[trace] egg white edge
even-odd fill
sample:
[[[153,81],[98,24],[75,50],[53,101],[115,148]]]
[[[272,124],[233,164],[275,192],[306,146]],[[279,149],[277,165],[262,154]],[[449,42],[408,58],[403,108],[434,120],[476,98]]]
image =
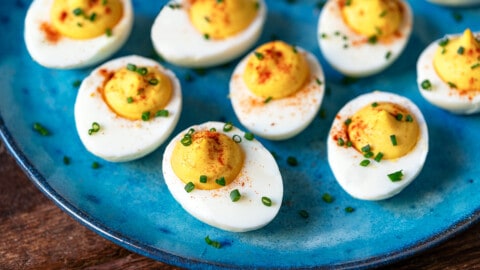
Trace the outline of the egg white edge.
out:
[[[179,8],[170,8],[169,5],[179,3],[183,5],[188,5],[187,1],[183,0],[173,0],[166,4],[159,13],[154,22],[151,29],[151,38],[155,51],[167,61],[179,66],[188,67],[210,67],[226,63],[238,57],[255,44],[262,33],[267,14],[267,7],[264,0],[259,0],[259,9],[257,15],[250,25],[243,31],[229,38],[221,40],[207,40],[202,33],[198,32],[191,23],[185,7]],[[208,50],[203,50],[199,53],[199,48],[205,48]]]
[[[331,66],[342,74],[354,77],[362,77],[372,75],[381,71],[392,64],[402,53],[410,37],[413,26],[413,14],[411,8],[407,2],[403,0],[398,0],[404,11],[404,19],[400,27],[400,32],[403,38],[397,39],[390,44],[386,44],[379,42],[372,44],[365,42],[365,36],[357,34],[344,22],[339,5],[340,0],[329,0],[324,6],[319,17],[317,29],[317,36],[319,45],[323,56]],[[378,58],[375,64],[367,65],[367,63],[371,63],[373,56]],[[352,45],[352,41],[359,41],[361,45],[356,46]],[[344,40],[342,36],[347,36],[349,40]],[[386,56],[390,51],[390,56],[387,60]],[[327,38],[323,38],[322,34],[326,34]],[[348,44],[348,48],[344,48],[344,44]],[[336,32],[340,33],[337,36]]]
[[[89,76],[84,79],[79,89],[74,107],[74,113],[77,132],[82,142],[89,152],[110,162],[124,162],[140,158],[152,152],[164,142],[173,131],[180,117],[182,106],[181,84],[173,72],[165,68],[155,61],[150,59],[135,55],[131,55],[111,60],[103,64],[91,72]],[[130,120],[117,116],[104,101],[97,89],[104,81],[104,77],[99,74],[99,70],[106,69],[110,71],[124,67],[129,63],[133,63],[139,66],[152,66],[156,67],[170,78],[173,88],[171,99],[165,108],[169,113],[169,117],[152,117],[149,121],[137,120]],[[92,126],[93,121],[99,123],[100,131],[89,136],[88,131]]]
[[[413,102],[406,98],[399,95],[387,92],[375,91],[357,97],[349,102],[338,112],[330,130],[327,142],[328,161],[336,180],[344,190],[354,198],[365,200],[380,200],[389,198],[397,194],[410,184],[417,176],[422,169],[427,156],[429,145],[429,139],[427,125],[423,116],[420,110]],[[415,148],[406,155],[400,158],[393,160],[381,160],[379,163],[372,159],[370,164],[366,167],[359,165],[362,160],[366,159],[363,155],[352,147],[339,146],[334,138],[337,131],[342,129],[345,120],[349,118],[360,109],[373,102],[394,102],[408,109],[413,115],[419,126],[420,134]],[[402,180],[397,182],[392,182],[387,175],[395,172],[401,170],[404,175]]]
[[[434,68],[433,61],[439,42],[444,38],[436,40],[427,46],[421,54],[417,61],[417,82],[418,88],[422,96],[428,101],[434,105],[456,114],[472,114],[480,111],[480,92],[475,95],[470,99],[468,95],[460,95],[457,90],[452,88],[445,82],[441,79]],[[433,87],[431,90],[424,90],[421,85],[424,80],[428,79]],[[447,35],[448,38],[455,38],[461,36],[461,34],[455,34],[451,35]],[[476,36],[480,35],[480,32],[476,32]]]
[[[235,113],[242,125],[258,136],[272,140],[283,140],[294,137],[303,131],[313,121],[319,110],[324,96],[325,88],[325,78],[323,70],[319,62],[313,54],[299,47],[296,47],[298,53],[303,53],[309,66],[309,81],[298,91],[292,95],[281,99],[274,99],[264,104],[264,98],[256,96],[249,90],[242,77],[244,71],[249,57],[254,53],[252,52],[243,58],[236,67],[231,77],[229,86],[230,92],[229,96]],[[250,104],[252,100],[259,105],[246,108],[242,107],[242,103]],[[320,86],[317,82],[317,78],[321,82]]]
[[[32,59],[41,65],[49,68],[68,69],[88,67],[101,62],[111,56],[123,46],[127,40],[131,32],[134,19],[133,9],[131,0],[120,0],[123,5],[123,15],[121,19],[112,30],[112,36],[102,35],[93,39],[83,40],[77,40],[62,36],[58,42],[54,43],[49,42],[45,37],[45,33],[39,29],[42,22],[50,22],[50,10],[54,0],[34,0],[31,4],[26,14],[25,21],[24,37],[27,49]]]
[[[176,135],[166,147],[163,157],[162,168],[165,182],[174,199],[191,215],[201,221],[214,227],[233,232],[244,232],[258,229],[265,226],[275,218],[281,206],[283,197],[283,181],[277,163],[269,151],[257,140],[249,141],[243,138],[244,132],[235,127],[229,132],[223,132],[224,123],[218,122],[205,122],[188,128]],[[229,136],[238,135],[242,137],[242,141],[239,143],[245,155],[244,165],[236,179],[228,185],[215,190],[205,190],[195,189],[189,193],[184,190],[185,184],[177,177],[172,168],[170,160],[176,144],[190,128],[194,128],[197,131],[213,128]],[[234,189],[238,189],[242,196],[240,200],[232,203],[229,193]],[[273,201],[270,207],[263,205],[261,199],[264,195]],[[255,160],[259,155],[261,160]]]

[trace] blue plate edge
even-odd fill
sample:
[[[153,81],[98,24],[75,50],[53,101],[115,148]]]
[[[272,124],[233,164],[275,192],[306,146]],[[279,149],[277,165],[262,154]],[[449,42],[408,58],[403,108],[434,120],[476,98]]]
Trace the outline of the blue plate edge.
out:
[[[51,200],[62,210],[82,225],[106,239],[126,249],[146,257],[169,264],[177,266],[190,268],[204,266],[227,269],[233,269],[240,268],[240,266],[235,267],[231,265],[228,265],[182,257],[165,251],[154,248],[109,229],[86,215],[79,209],[75,207],[56,192],[48,183],[26,156],[18,147],[14,139],[5,124],[0,113],[0,138],[5,143],[6,148],[26,175],[45,196]],[[379,267],[389,265],[404,260],[434,247],[456,236],[480,221],[480,206],[474,212],[455,223],[440,233],[435,234],[428,238],[417,242],[416,244],[382,255],[367,258],[360,260],[346,262],[334,265],[310,266],[319,269],[364,269],[372,267]]]

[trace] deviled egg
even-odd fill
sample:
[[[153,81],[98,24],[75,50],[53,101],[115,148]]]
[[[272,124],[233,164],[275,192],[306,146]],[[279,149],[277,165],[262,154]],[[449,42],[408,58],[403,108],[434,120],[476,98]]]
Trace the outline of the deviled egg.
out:
[[[282,178],[277,164],[271,153],[250,133],[246,133],[228,123],[216,122],[208,122],[189,127],[175,136],[167,146],[164,153],[162,166],[164,178],[168,188],[174,198],[186,211],[199,220],[210,225],[227,231],[242,232],[258,229],[268,224],[277,214],[281,206],[283,195],[283,185]]]
[[[380,72],[393,63],[403,51],[410,37],[413,25],[413,18],[412,11],[408,3],[403,0],[356,0],[352,1],[338,0],[328,0],[321,11],[318,23],[318,42],[324,58],[337,70],[344,75],[355,77],[368,76]]]
[[[331,128],[327,141],[328,162],[337,181],[344,190],[354,198],[366,200],[379,200],[391,197],[400,192],[413,181],[422,169],[428,153],[428,134],[427,125],[421,112],[415,104],[406,98],[392,93],[376,91],[356,97],[346,104],[337,114]]]
[[[480,48],[479,33],[476,38],[474,34],[470,29],[466,29],[462,34],[452,34],[431,43],[421,54],[417,62],[417,82],[420,93],[425,99],[436,106],[457,114],[472,114],[480,111]]]
[[[115,162],[128,161],[142,157],[153,151],[164,142],[176,126],[181,112],[182,102],[180,83],[173,72],[164,68],[159,63],[147,58],[133,55],[115,59],[105,63],[93,70],[89,76],[84,79],[78,92],[74,108],[75,123],[80,139],[88,151],[97,156],[109,161]]]
[[[131,0],[122,0],[94,1],[84,0],[72,1],[50,0],[33,0],[26,14],[24,36],[27,49],[33,59],[41,65],[50,68],[67,69],[80,68],[96,64],[108,58],[121,48],[126,41],[130,34],[133,22],[133,12]]]
[[[187,67],[208,67],[226,63],[239,56],[251,47],[260,37],[266,18],[267,7],[263,0],[227,0],[223,1],[209,0],[173,0],[164,6],[155,20],[151,30],[151,37],[155,51],[166,60],[177,65]]]
[[[318,112],[324,95],[325,79],[322,68],[315,56],[299,47],[293,46],[282,41],[273,41],[262,45],[242,59],[235,69],[230,80],[230,98],[235,113],[242,125],[258,136],[273,140],[281,140],[293,137],[305,129],[311,122]]]

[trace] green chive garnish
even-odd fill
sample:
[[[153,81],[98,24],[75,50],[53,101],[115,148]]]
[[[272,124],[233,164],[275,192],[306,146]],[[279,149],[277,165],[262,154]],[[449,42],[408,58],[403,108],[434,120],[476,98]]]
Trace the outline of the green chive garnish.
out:
[[[480,67],[480,63],[475,63],[477,64],[474,64],[469,68],[474,69]]]
[[[233,202],[234,202],[238,201],[241,197],[241,195],[238,189],[235,189],[230,192],[230,197],[232,201]]]
[[[264,100],[264,103],[269,103],[273,98],[270,96],[268,97]]]
[[[224,177],[222,177],[215,180],[215,181],[218,185],[223,186],[227,185],[226,184],[226,181]]]
[[[133,97],[128,97],[127,99],[127,103],[133,103],[134,100]]]
[[[202,183],[206,183],[207,181],[207,176],[205,175],[201,175],[199,179],[199,182]]]
[[[155,113],[155,117],[168,117],[169,115],[169,111],[165,109],[161,109],[163,110],[160,110]]]
[[[77,88],[81,85],[81,81],[79,80],[75,80],[72,84],[73,87]]]
[[[322,200],[327,203],[332,203],[334,201],[334,197],[332,196],[328,193],[324,193],[322,196]]]
[[[232,140],[236,143],[240,143],[242,140],[242,138],[238,135],[236,134],[232,136]]]
[[[214,241],[209,238],[209,236],[206,236],[205,238],[205,242],[209,245],[213,247],[219,249],[217,248],[221,248],[221,243],[217,241]]]
[[[344,146],[345,144],[345,142],[343,138],[338,138],[337,143],[339,146]]]
[[[207,40],[211,39],[210,38],[210,35],[207,33],[204,34],[204,39]]]
[[[424,79],[421,83],[421,88],[425,90],[431,90],[432,88],[431,82],[427,79],[425,81]]]
[[[364,155],[365,158],[370,158],[374,156],[374,153],[370,151],[371,152],[366,152]]]
[[[377,107],[378,105],[378,103],[376,102],[374,102],[370,105],[373,107]]]
[[[353,119],[349,118],[345,120],[344,123],[344,124],[348,126],[349,125],[351,124],[352,120]]]
[[[373,44],[377,43],[378,39],[376,35],[372,35],[374,36],[370,36],[368,39],[368,43]]]
[[[228,132],[232,130],[233,128],[233,124],[231,122],[227,122],[227,124],[226,122],[223,128],[223,131]]]
[[[39,123],[34,123],[33,125],[33,129],[38,133],[43,136],[47,136],[51,134],[50,133],[49,130],[44,127],[44,126]]]
[[[455,84],[452,82],[447,82],[450,87],[453,88],[457,88],[456,84]]]
[[[95,21],[97,15],[95,12],[91,14],[89,18],[89,20],[93,22],[94,21]]]
[[[188,182],[185,186],[184,188],[187,193],[189,193],[194,190],[195,186],[193,182]]]
[[[134,71],[138,70],[137,69],[137,66],[134,64],[128,63],[127,66],[127,70]]]
[[[449,43],[449,39],[447,38],[443,38],[445,39],[440,40],[439,44],[438,42],[439,46],[444,47]]]
[[[76,16],[79,16],[83,14],[83,10],[81,8],[77,8],[73,10],[73,14]]]
[[[287,164],[291,166],[297,166],[298,164],[298,162],[296,158],[292,156],[288,156],[290,157],[287,157]]]
[[[391,58],[392,52],[390,51],[388,51],[385,56],[385,60],[386,58],[387,60]]]
[[[187,146],[191,145],[192,143],[192,141],[191,136],[184,136],[181,140],[182,145]]]
[[[255,51],[254,54],[257,58],[259,60],[263,60],[264,59],[264,55],[262,53],[258,52]]]
[[[360,163],[361,166],[365,167],[369,165],[370,164],[370,160],[364,159],[366,160],[362,160]]]
[[[93,163],[92,161],[91,167],[92,169],[96,169],[100,168],[100,164],[98,162],[94,161]]]
[[[88,134],[91,135],[94,133],[98,132],[100,130],[100,126],[97,122],[93,122],[92,124],[92,128],[88,130]]]
[[[112,35],[112,31],[109,27],[108,29],[107,27],[106,32],[107,37],[111,37]]]
[[[148,121],[150,118],[150,111],[145,111],[147,112],[143,112],[141,116],[141,119],[144,121]]]
[[[390,139],[392,143],[393,146],[396,146],[397,144],[397,140],[395,135],[393,134],[394,135],[390,135]]]
[[[244,135],[244,138],[250,141],[254,139],[254,134],[250,132],[246,132]]]
[[[309,213],[305,210],[302,210],[298,211],[298,213],[302,218],[307,219],[309,217]]]
[[[268,197],[263,196],[261,199],[262,203],[266,206],[270,207],[272,204],[272,202],[270,198]]]
[[[355,211],[356,210],[352,207],[349,206],[345,207],[345,212],[347,213],[351,213]]]
[[[402,180],[403,176],[402,170],[389,174],[388,175],[389,179],[393,182],[399,181]]]
[[[401,121],[403,118],[403,114],[399,113],[396,115],[396,120],[399,121]]]
[[[146,75],[148,73],[148,69],[144,67],[140,67],[142,68],[137,68],[136,72],[140,74],[141,75]],[[157,82],[158,84],[158,81]]]
[[[70,163],[70,158],[68,156],[64,156],[63,158],[63,162],[65,165],[69,165]]]
[[[457,50],[457,54],[463,55],[464,51],[465,50],[463,46],[460,46]]]
[[[384,154],[382,152],[378,152],[376,156],[375,155],[374,159],[376,162],[380,162],[383,157]]]
[[[158,84],[159,82],[159,80],[155,78],[153,78],[148,81],[149,84],[154,86]]]
[[[322,81],[318,78],[316,78],[316,82],[318,85],[322,85]]]
[[[413,117],[411,115],[407,115],[406,117],[406,121],[409,122],[413,122]]]
[[[364,146],[361,148],[361,150],[363,153],[368,152],[372,151],[371,150],[370,144],[369,146],[368,144]]]

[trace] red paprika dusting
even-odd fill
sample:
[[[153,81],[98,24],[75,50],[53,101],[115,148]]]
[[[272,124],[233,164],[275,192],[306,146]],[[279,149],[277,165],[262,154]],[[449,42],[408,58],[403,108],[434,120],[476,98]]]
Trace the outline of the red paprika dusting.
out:
[[[44,33],[47,40],[48,41],[52,43],[56,43],[60,40],[61,36],[61,35],[53,26],[46,22],[42,22],[40,26],[40,30]]]

